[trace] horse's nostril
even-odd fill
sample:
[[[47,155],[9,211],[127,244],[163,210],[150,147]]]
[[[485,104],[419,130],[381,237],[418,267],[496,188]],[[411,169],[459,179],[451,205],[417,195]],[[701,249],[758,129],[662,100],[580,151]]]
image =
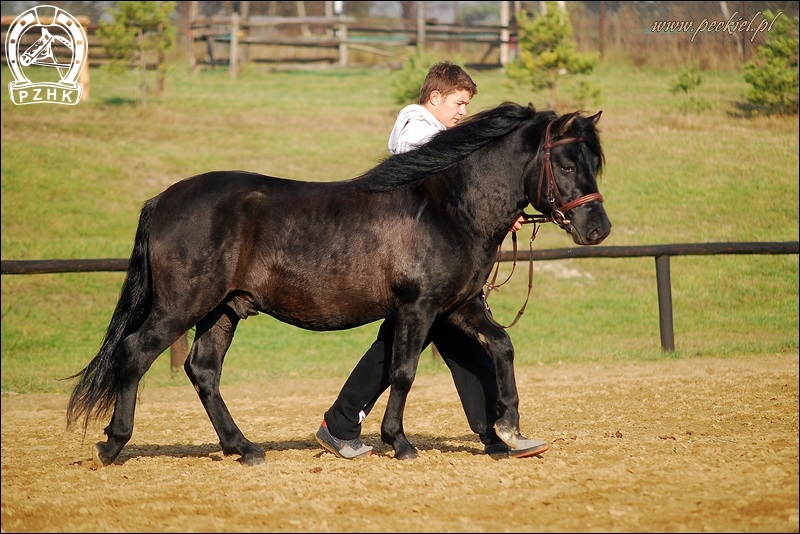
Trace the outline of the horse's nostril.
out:
[[[594,243],[600,241],[605,238],[607,234],[603,230],[602,228],[598,227],[590,231],[587,236],[590,241]]]

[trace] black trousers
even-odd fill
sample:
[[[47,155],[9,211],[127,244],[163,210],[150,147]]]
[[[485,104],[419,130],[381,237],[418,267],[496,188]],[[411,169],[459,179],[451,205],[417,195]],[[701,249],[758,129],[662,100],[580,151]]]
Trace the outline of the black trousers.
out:
[[[447,325],[436,321],[433,326],[426,347],[432,341],[450,370],[471,430],[478,434],[482,443],[487,444],[500,441],[492,427],[497,418],[497,395],[496,370],[492,358],[478,341]],[[393,319],[389,318],[382,323],[376,339],[348,377],[336,400],[324,416],[329,430],[336,437],[342,439],[353,439],[361,435],[361,422],[370,412],[378,399],[390,385],[389,380],[394,329]]]

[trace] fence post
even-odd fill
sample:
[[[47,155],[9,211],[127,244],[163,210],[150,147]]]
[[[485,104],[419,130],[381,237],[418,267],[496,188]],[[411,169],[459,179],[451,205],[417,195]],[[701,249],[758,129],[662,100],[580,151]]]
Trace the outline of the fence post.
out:
[[[510,1],[501,1],[501,24],[502,28],[500,34],[500,62],[501,66],[506,66],[509,62],[509,45],[510,33],[509,29],[510,21]]]
[[[231,33],[230,56],[230,78],[236,78],[237,76],[238,64],[237,66],[238,58],[238,39],[239,25],[239,13],[235,10],[231,16]]]
[[[344,22],[340,22],[338,28],[338,37],[339,43],[338,47],[339,51],[339,66],[347,66],[348,62],[348,47],[347,43],[348,33],[347,24]]]
[[[421,54],[425,52],[426,38],[426,19],[425,2],[421,1],[417,1],[416,6],[417,46],[417,51]]]
[[[656,265],[657,287],[658,296],[661,345],[663,350],[671,352],[675,351],[674,338],[671,287],[670,274],[670,256],[666,255],[656,256]]]

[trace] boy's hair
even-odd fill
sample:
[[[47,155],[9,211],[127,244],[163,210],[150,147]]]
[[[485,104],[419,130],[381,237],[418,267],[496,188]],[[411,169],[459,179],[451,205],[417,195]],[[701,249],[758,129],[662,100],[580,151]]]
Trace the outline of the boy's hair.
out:
[[[434,89],[444,96],[458,91],[465,90],[469,92],[471,97],[478,93],[477,86],[468,74],[459,66],[449,61],[444,61],[435,64],[430,68],[426,76],[420,91],[419,104],[424,105],[429,99]]]

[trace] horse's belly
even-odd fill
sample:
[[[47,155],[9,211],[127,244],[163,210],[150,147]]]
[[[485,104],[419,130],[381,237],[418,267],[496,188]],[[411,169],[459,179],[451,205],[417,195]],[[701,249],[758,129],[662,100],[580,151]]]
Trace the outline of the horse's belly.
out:
[[[390,314],[376,307],[370,311],[363,308],[354,313],[354,310],[344,310],[340,307],[333,307],[326,309],[308,307],[300,308],[289,308],[279,306],[264,310],[271,316],[281,321],[303,329],[318,331],[343,330],[358,327],[384,318]]]
[[[264,312],[282,321],[304,329],[321,331],[349,329],[373,322],[386,317],[392,312],[388,298],[379,296],[377,292],[365,290],[351,285],[337,285],[331,282],[320,284],[283,285],[271,293],[263,307]]]

